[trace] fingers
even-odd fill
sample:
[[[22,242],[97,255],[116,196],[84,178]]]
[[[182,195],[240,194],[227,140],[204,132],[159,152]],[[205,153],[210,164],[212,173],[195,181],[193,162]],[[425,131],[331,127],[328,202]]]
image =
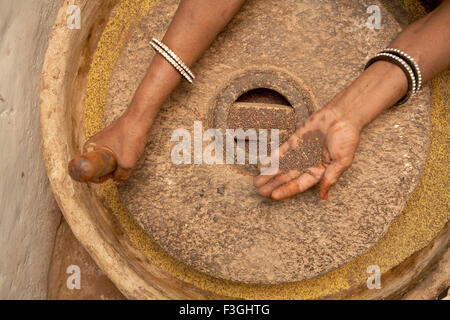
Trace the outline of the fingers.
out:
[[[326,168],[322,164],[315,168],[310,168],[307,173],[300,176],[300,171],[292,170],[285,174],[280,175],[281,170],[277,169],[274,173],[267,174],[262,173],[253,179],[254,186],[258,188],[258,193],[262,196],[272,196],[275,200],[283,199],[304,191],[319,182]],[[270,158],[278,157],[278,160],[282,158],[285,153],[291,148],[295,148],[302,142],[303,138],[302,138],[306,130],[305,125],[303,125],[284,143],[274,153]]]
[[[91,152],[95,150],[97,146],[96,143],[92,142],[91,143],[89,139],[84,145],[83,148],[83,153]]]
[[[110,174],[107,174],[98,178],[91,179],[91,180],[87,182],[89,182],[93,183],[100,184],[104,182],[113,177],[113,173],[108,173]]]
[[[323,157],[322,161],[325,166],[328,166],[331,162],[331,158],[329,153],[327,149],[325,148],[324,147],[323,153]]]
[[[109,179],[113,179],[114,181],[115,182],[119,184],[123,182],[128,179],[131,175],[133,171],[133,169],[127,169],[119,167],[113,172],[100,177],[95,179],[90,180],[89,182],[101,184]]]
[[[102,177],[112,172],[116,169],[117,165],[116,159],[114,157],[108,150],[102,149],[98,149],[93,151],[88,152],[81,155],[78,155],[71,160],[68,165],[68,171],[70,175],[74,180],[79,182],[98,181]]]
[[[343,172],[347,170],[350,165],[345,162],[333,162],[327,166],[322,179],[319,185],[319,195],[321,199],[328,199],[328,193],[332,186],[334,186]]]
[[[130,177],[132,172],[133,172],[134,168],[124,168],[121,167],[117,168],[113,175],[113,178],[116,183],[121,183],[126,180]]]
[[[258,189],[258,193],[262,196],[270,196],[275,200],[282,200],[303,192],[315,185],[320,181],[319,188],[319,195],[322,200],[327,199],[329,191],[336,183],[342,174],[350,167],[351,161],[340,160],[342,161],[335,161],[328,165],[327,163],[321,163],[317,168],[310,168],[303,174],[299,176],[299,172],[292,169],[289,173],[272,177],[262,176],[255,177],[254,182]]]
[[[258,165],[258,169],[261,170],[264,168],[267,168],[271,166],[277,160],[279,160],[282,155],[286,153],[289,148],[293,147],[294,143],[299,139],[295,138],[293,139],[292,136],[290,139],[285,142],[278,148],[273,151],[268,159],[267,163],[261,163],[261,161]]]
[[[107,174],[98,178],[93,179],[88,182],[90,182],[100,184],[108,180],[109,179],[113,179],[114,181],[115,182],[119,184],[123,182],[128,179],[131,175],[133,171],[133,169],[126,169],[119,167],[112,173]]]
[[[295,195],[303,192],[310,188],[319,182],[321,177],[326,169],[322,166],[323,167],[314,168],[310,169],[309,172],[303,174],[299,177],[277,188],[271,193],[271,197],[275,200],[282,200]]]
[[[258,194],[265,197],[269,197],[272,193],[274,189],[275,189],[281,185],[285,184],[294,179],[300,176],[299,172],[295,170],[291,170],[286,174],[280,175],[274,178],[266,183],[262,184],[260,188],[258,190]],[[264,176],[259,176],[262,177],[266,177]]]
[[[102,158],[104,163],[102,167],[97,168],[98,174],[95,175],[86,182],[96,183],[100,184],[111,178],[117,183],[121,183],[129,178],[134,168],[124,168],[120,166],[117,162],[117,158],[114,153],[109,147],[103,146],[99,146],[95,143],[90,140],[85,143],[83,147],[83,153],[85,154],[95,152],[107,152],[108,160],[104,157]],[[114,162],[114,167],[108,162]]]
[[[260,188],[261,187],[267,183],[273,178],[279,174],[280,172],[279,168],[274,174],[268,175],[263,175],[261,174],[253,178],[253,183],[256,188]]]
[[[264,185],[276,176],[280,174],[280,171],[277,166],[272,168],[271,166],[277,161],[278,165],[281,157],[287,152],[289,148],[293,147],[297,144],[300,139],[294,135],[273,152],[269,159],[269,164],[258,164],[258,168],[261,172],[261,174],[253,178],[253,182],[254,186],[258,188]]]
[[[258,176],[254,177],[253,182],[254,186],[258,188],[264,185],[280,173],[278,166],[272,167],[276,161],[278,164],[281,153],[286,152],[289,146],[286,142],[278,149],[273,152],[269,159],[269,164],[259,164],[258,169],[260,170],[260,174]]]

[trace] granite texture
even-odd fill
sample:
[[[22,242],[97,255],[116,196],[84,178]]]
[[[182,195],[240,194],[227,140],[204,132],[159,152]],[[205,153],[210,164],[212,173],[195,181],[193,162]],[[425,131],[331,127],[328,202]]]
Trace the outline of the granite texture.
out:
[[[223,97],[224,92],[242,77],[257,79],[260,72],[278,75],[254,82],[283,92],[283,82],[276,83],[277,79],[287,79],[300,89],[291,99],[305,102],[304,112],[310,113],[326,103],[360,72],[363,62],[392,39],[401,29],[391,16],[384,15],[382,31],[365,30],[363,15],[369,4],[365,1],[336,7],[332,1],[284,1],[276,5],[272,0],[248,3],[192,70],[198,75],[194,86],[181,84],[164,105],[151,131],[145,155],[132,178],[119,187],[121,198],[140,225],[162,248],[175,258],[200,271],[219,278],[249,283],[284,283],[312,278],[343,265],[364,253],[380,239],[400,212],[420,179],[429,146],[430,117],[428,108],[430,100],[426,90],[408,104],[386,111],[363,132],[360,146],[352,167],[333,190],[328,201],[320,201],[314,189],[282,202],[276,202],[259,197],[251,185],[251,176],[233,165],[173,165],[170,160],[170,135],[175,128],[192,129],[194,121],[202,121],[205,129],[218,125],[217,100],[230,104],[240,95]],[[161,37],[176,8],[175,0],[158,4],[156,10],[139,24],[122,51],[112,76],[105,113],[107,124],[117,117],[129,102],[153,55],[149,42],[152,36]]]

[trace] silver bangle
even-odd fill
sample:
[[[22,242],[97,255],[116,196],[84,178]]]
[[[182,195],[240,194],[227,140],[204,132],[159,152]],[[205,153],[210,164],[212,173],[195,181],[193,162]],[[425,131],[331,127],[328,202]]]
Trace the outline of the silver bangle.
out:
[[[168,54],[161,48],[155,44],[156,43],[151,42],[152,47],[160,54],[177,70],[186,80],[192,84],[193,83],[193,79],[191,78],[189,74],[187,74],[181,66]]]
[[[382,52],[389,53],[393,54],[401,58],[407,62],[409,64],[413,71],[416,77],[416,88],[417,86],[416,92],[420,90],[422,87],[422,75],[419,66],[413,58],[405,52],[399,49],[393,48],[387,48],[382,51]]]
[[[394,105],[400,105],[404,103],[409,100],[412,96],[414,96],[417,90],[416,83],[416,78],[412,69],[407,62],[403,59],[393,54],[382,52],[380,52],[368,61],[364,68],[364,70],[377,61],[383,60],[388,61],[395,64],[402,69],[407,79],[408,83],[408,91],[406,95]]]
[[[195,79],[195,77],[193,73],[178,56],[169,48],[163,43],[157,39],[156,38],[152,38],[153,43],[154,42],[170,55],[191,77],[193,79]]]

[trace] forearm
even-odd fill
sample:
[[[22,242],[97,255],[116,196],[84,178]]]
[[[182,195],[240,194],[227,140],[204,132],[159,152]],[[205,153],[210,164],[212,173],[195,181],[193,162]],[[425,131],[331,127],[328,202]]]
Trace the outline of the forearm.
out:
[[[362,128],[376,118],[380,113],[394,104],[404,96],[408,90],[407,79],[402,70],[394,64],[384,61],[377,61],[364,72],[334,100],[336,104],[330,103],[330,107],[336,108],[337,116],[349,118],[357,127]],[[413,57],[420,67],[424,82],[428,81],[441,71],[445,70],[450,64],[450,1],[446,0],[438,9],[407,27],[389,46],[400,49]]]
[[[406,52],[416,60],[420,67],[422,72],[423,78],[425,82],[431,79],[441,71],[449,67],[450,63],[450,1],[446,0],[435,10],[423,18],[410,25],[404,32],[400,33],[396,39],[389,46],[398,48]]]
[[[180,5],[162,41],[182,59],[189,68],[201,56],[218,34],[232,18],[246,0],[182,0]],[[181,75],[160,55],[156,54],[145,76],[137,90],[131,103],[126,112],[133,115],[136,121],[149,128],[164,101],[181,80]]]

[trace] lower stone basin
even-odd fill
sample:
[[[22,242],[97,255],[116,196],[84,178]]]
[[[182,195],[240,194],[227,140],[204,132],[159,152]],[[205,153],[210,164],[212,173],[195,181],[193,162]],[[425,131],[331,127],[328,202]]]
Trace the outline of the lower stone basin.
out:
[[[172,132],[178,128],[192,130],[196,121],[201,121],[204,130],[221,126],[219,109],[226,109],[245,91],[261,87],[275,90],[285,97],[302,116],[300,120],[325,104],[359,74],[365,61],[396,36],[401,27],[391,14],[383,11],[383,26],[380,31],[366,28],[366,3],[362,1],[336,6],[334,1],[292,1],[263,1],[247,3],[192,70],[197,76],[195,84],[182,83],[164,105],[150,133],[145,154],[132,178],[118,187],[121,198],[131,214],[149,236],[174,258],[197,270],[218,278],[249,283],[284,283],[309,279],[334,269],[360,256],[380,240],[400,213],[420,179],[429,146],[430,122],[430,96],[427,88],[406,105],[389,109],[364,130],[358,151],[352,166],[335,187],[327,201],[319,200],[316,188],[280,203],[260,197],[252,185],[252,175],[237,165],[176,165],[171,162]],[[112,75],[105,111],[105,120],[107,124],[117,117],[128,104],[154,53],[149,43],[152,37],[161,38],[176,9],[177,1],[165,1],[157,4],[135,28],[121,52]]]
[[[382,299],[398,297],[421,279],[425,271],[433,267],[449,243],[450,232],[448,202],[448,177],[442,173],[449,172],[448,153],[449,129],[448,112],[448,72],[438,76],[426,86],[432,97],[429,112],[431,127],[429,150],[421,150],[428,158],[419,182],[403,210],[392,223],[383,237],[363,254],[335,269],[307,280],[280,284],[250,284],[225,280],[203,273],[181,262],[170,255],[149,236],[136,221],[121,200],[116,185],[108,182],[100,186],[75,182],[68,176],[67,163],[76,155],[87,138],[105,126],[105,108],[111,77],[120,53],[139,21],[149,13],[158,18],[159,2],[152,0],[110,0],[98,1],[78,0],[82,15],[82,29],[72,31],[66,27],[68,2],[62,3],[52,30],[42,74],[40,113],[43,152],[49,179],[57,202],[74,234],[101,269],[128,299],[214,299],[229,298],[252,299],[312,299],[323,298]],[[394,16],[403,26],[426,13],[417,0],[401,0],[380,2],[381,12],[384,18]],[[367,289],[368,267],[372,265],[380,266],[382,285],[380,290]],[[348,81],[358,74],[361,62],[377,50],[369,52],[364,49],[355,59],[352,73],[342,73]],[[319,102],[321,90],[313,90],[302,74],[296,74],[316,97],[316,106],[326,103],[328,96]],[[163,33],[170,18],[166,17],[158,27],[158,37]],[[134,89],[123,87],[129,92],[123,96],[125,106]],[[372,2],[353,2],[368,7]],[[112,119],[109,113],[112,108],[107,106],[106,118]],[[369,14],[357,20],[363,24]],[[232,170],[249,173],[234,166]],[[175,2],[170,9],[167,14],[174,12]],[[176,91],[171,99],[176,98],[180,91]],[[180,90],[192,90],[181,85]],[[431,297],[428,286],[424,291]],[[334,36],[333,29],[326,34]],[[133,83],[137,86],[138,76]]]

